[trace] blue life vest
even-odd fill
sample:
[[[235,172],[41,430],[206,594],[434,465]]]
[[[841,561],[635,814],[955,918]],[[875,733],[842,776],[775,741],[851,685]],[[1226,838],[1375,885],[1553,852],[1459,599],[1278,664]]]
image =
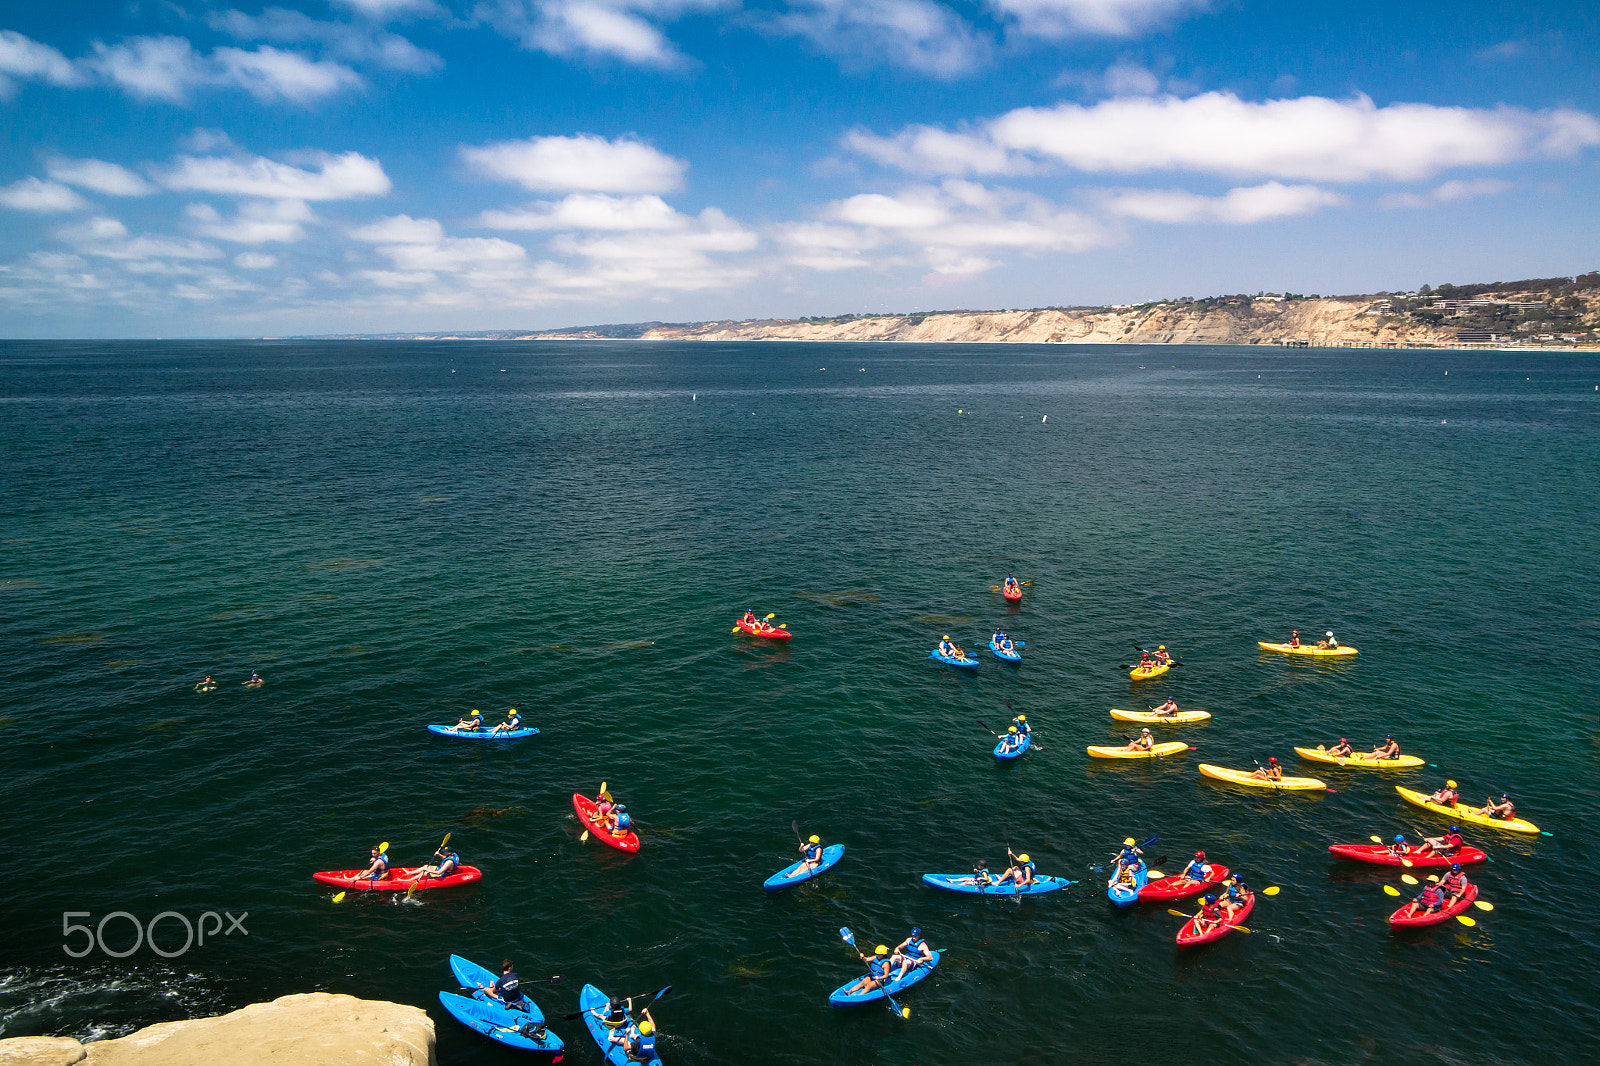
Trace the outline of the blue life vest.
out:
[[[1227,895],[1229,899],[1235,901],[1242,900],[1244,888],[1237,884],[1230,884],[1227,889]]]
[[[1194,880],[1201,881],[1205,881],[1205,863],[1200,860],[1193,860],[1184,872],[1185,876]]]
[[[520,727],[520,715],[509,715],[506,723],[509,727],[514,728]]]
[[[619,830],[626,830],[631,824],[631,818],[626,812],[618,813],[617,820],[617,826]]]
[[[451,864],[451,873],[460,867],[459,857],[457,853],[451,852],[441,858],[440,867],[442,868],[447,864]]]
[[[655,1033],[645,1034],[635,1030],[633,1035],[636,1041],[636,1049],[628,1051],[629,1058],[638,1061],[647,1062],[656,1058],[655,1045]]]
[[[926,941],[920,938],[910,938],[907,943],[905,949],[904,954],[908,957],[915,959],[920,957],[922,950],[926,945]]]
[[[806,860],[812,862],[817,862],[821,860],[824,849],[822,845],[817,844],[815,845],[808,845],[805,852]]]
[[[388,870],[389,864],[389,860],[386,853],[380,851],[376,861],[380,864],[379,869],[380,873]]]
[[[874,956],[868,963],[869,973],[876,978],[882,978],[886,976],[887,972],[887,962]]]

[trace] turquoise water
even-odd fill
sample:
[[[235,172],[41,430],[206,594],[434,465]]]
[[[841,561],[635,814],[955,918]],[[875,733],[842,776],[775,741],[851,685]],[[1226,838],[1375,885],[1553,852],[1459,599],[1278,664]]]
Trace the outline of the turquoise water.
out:
[[[1600,925],[1566,915],[1597,852],[1596,507],[1600,366],[1581,358],[1519,353],[946,346],[290,343],[7,343],[0,346],[0,800],[17,877],[0,896],[0,1034],[107,1035],[298,991],[325,990],[414,1003],[435,1016],[443,1063],[510,1063],[515,1056],[462,1029],[436,1005],[449,953],[516,962],[547,1015],[571,1012],[585,980],[623,994],[674,985],[656,1010],[667,1063],[1105,1062],[1109,1054],[1327,1062],[1500,1063],[1584,1058],[1599,1014],[1588,970]],[[1468,831],[1496,860],[1471,872],[1497,907],[1478,922],[1391,935],[1387,870],[1329,861],[1326,844],[1443,825],[1396,797],[1393,782],[1431,789],[1447,774],[1474,800],[1505,789],[1552,837]],[[1090,872],[1124,836],[1151,836],[1173,869],[1196,847],[1281,895],[1260,902],[1245,934],[1180,956],[1165,907],[1112,910]],[[135,915],[247,912],[247,935],[216,936],[176,958],[65,954],[62,912]],[[948,953],[937,974],[905,995],[909,1022],[878,1006],[836,1012],[825,996],[860,970],[836,930],[894,944],[915,924]],[[324,890],[309,872],[358,865],[380,839],[403,866],[422,862],[446,831],[485,883],[399,903]],[[1216,718],[1175,733],[1200,749],[1154,763],[1088,760],[1082,748],[1131,735],[1107,708],[1149,706],[1169,693]],[[934,892],[918,876],[1003,860],[1006,843],[1081,885],[1019,905]],[[1360,747],[1390,732],[1439,768],[1391,775],[1304,766],[1289,748],[1347,736]],[[579,841],[568,797],[606,780],[644,826],[637,857]],[[1332,794],[1260,795],[1200,778],[1198,761],[1246,768],[1271,754],[1334,785]],[[925,659],[942,632],[975,648],[998,623],[1029,642],[1023,666],[957,675]],[[850,849],[820,882],[768,897],[759,882],[794,858],[790,821]],[[422,726],[515,704],[543,734],[509,747],[434,738]],[[1364,649],[1355,662],[1294,662],[1256,650],[1296,626]],[[989,755],[1008,700],[1036,726],[1039,747],[1011,765]],[[729,632],[744,607],[779,614],[796,639],[777,648]],[[1117,666],[1160,642],[1185,666],[1136,687]],[[600,1061],[579,1022],[555,1021],[575,1063]],[[1035,583],[1014,611],[989,590],[1009,569]],[[112,951],[134,942],[127,920],[105,927]]]

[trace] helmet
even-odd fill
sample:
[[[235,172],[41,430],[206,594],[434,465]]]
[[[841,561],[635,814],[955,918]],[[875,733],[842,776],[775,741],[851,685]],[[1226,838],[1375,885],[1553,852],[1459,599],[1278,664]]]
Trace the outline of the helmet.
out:
[[[1326,631],[1326,635],[1327,637],[1331,637],[1333,636],[1333,632],[1331,631]]]
[[[1158,650],[1165,650],[1165,647],[1163,643],[1162,645],[1158,645]]]
[[[1405,838],[1403,834],[1397,834],[1394,838],[1394,843],[1405,843]]]
[[[914,927],[911,931],[911,936],[919,936],[921,931],[920,932],[920,928]]]
[[[653,1030],[653,1024],[648,1020],[644,1020],[639,1023],[638,1028],[641,1035],[649,1035]]]
[[[875,955],[881,956],[889,954],[888,946],[879,944],[875,949]]]
[[[1386,740],[1393,740],[1393,735],[1389,734],[1386,734],[1385,737]]]
[[[1205,859],[1205,853],[1203,850],[1195,852],[1195,859]]]
[[[944,634],[942,638],[943,639],[947,640],[949,639],[949,635],[948,634]]]
[[[1124,842],[1125,846],[1131,847],[1135,846],[1136,842],[1134,838],[1126,838]]]
[[[1019,731],[1016,726],[1011,726],[1007,728],[1009,734],[1015,734]]]
[[[1026,715],[1017,715],[1017,721],[1022,722],[1026,722]]]
[[[1501,800],[1505,800],[1509,799],[1508,794],[1503,793],[1499,796]]]
[[[1453,825],[1448,828],[1451,833],[1459,833],[1460,831],[1459,826]]]
[[[1209,904],[1213,904],[1217,902],[1218,896],[1214,893],[1209,893],[1204,897],[1204,901]]]
[[[1461,868],[1460,863],[1452,863],[1449,869],[1453,872],[1458,872]]]
[[[627,810],[624,804],[619,803],[615,805],[615,810],[619,812]]]
[[[811,835],[809,838],[809,842],[814,844],[816,843],[820,843],[820,838],[816,835]]]
[[[1025,853],[1017,855],[1018,860],[1023,863],[1027,863],[1031,861],[1029,855]]]
[[[1456,782],[1453,780],[1447,780],[1446,785],[1447,788],[1454,789],[1458,787]]]
[[[471,711],[471,716],[479,716],[481,711],[475,709]]]
[[[1152,731],[1147,727],[1142,728],[1142,734],[1148,734]]]
[[[1340,737],[1339,744],[1347,744],[1348,742],[1347,738]]]
[[[1269,757],[1269,764],[1275,764],[1279,761],[1274,757]]]
[[[507,712],[513,714],[518,713],[516,708],[513,707]]]

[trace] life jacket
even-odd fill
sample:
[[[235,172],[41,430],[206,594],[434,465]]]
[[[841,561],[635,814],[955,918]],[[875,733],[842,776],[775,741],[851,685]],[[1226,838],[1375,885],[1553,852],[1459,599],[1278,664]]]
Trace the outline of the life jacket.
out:
[[[1184,871],[1184,876],[1193,880],[1200,881],[1206,881],[1206,863],[1202,860],[1193,860]]]
[[[808,844],[806,848],[805,855],[806,861],[813,862],[818,862],[822,857],[824,850],[823,846],[819,844]]]

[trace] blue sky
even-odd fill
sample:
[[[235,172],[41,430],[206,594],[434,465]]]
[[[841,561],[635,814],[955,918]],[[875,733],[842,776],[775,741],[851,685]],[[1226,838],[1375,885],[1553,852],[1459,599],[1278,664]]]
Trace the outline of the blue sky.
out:
[[[1600,6],[1574,3],[1302,3],[1243,0],[289,0],[272,4],[159,0],[118,5],[57,0],[0,14],[0,222],[0,336],[184,336],[550,327],[571,324],[1106,303],[1257,290],[1341,293],[1580,272],[1600,268]]]

